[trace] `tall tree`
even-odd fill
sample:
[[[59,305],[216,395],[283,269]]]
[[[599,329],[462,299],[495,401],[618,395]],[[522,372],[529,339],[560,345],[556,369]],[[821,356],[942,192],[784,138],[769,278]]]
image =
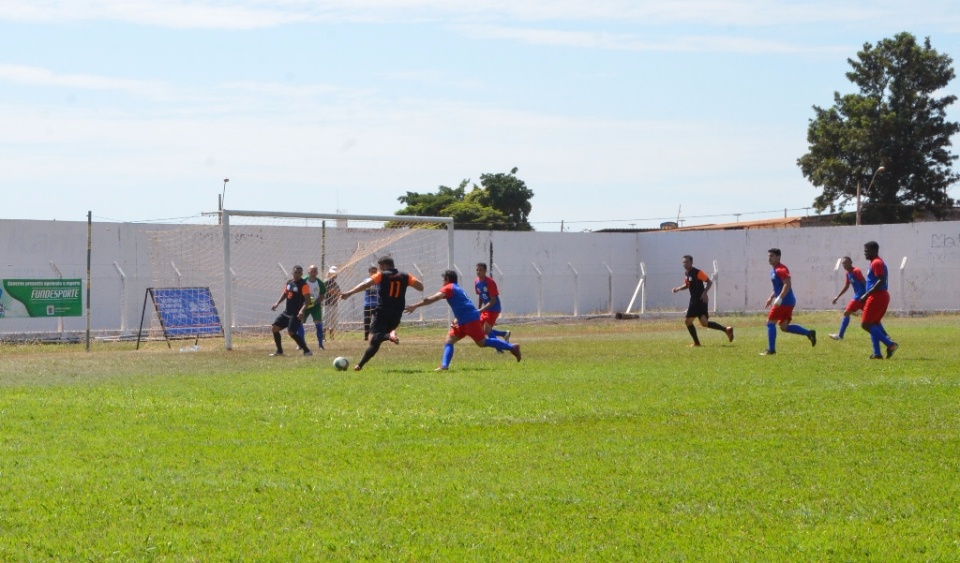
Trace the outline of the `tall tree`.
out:
[[[507,230],[522,231],[534,230],[527,220],[532,209],[530,199],[535,195],[517,175],[518,168],[514,167],[508,174],[501,173],[493,174],[482,174],[480,177],[483,190],[474,191],[467,195],[467,200],[473,200],[501,212],[507,217],[508,225]]]
[[[814,106],[815,117],[810,120],[807,137],[810,151],[796,161],[805,177],[823,192],[813,200],[817,212],[827,209],[833,212],[856,200],[859,185],[863,207],[863,223],[908,222],[919,213],[930,212],[939,218],[954,204],[946,189],[960,178],[951,168],[957,157],[950,153],[951,136],[960,130],[960,124],[946,120],[946,108],[956,101],[956,96],[936,96],[955,76],[950,57],[933,49],[928,37],[921,46],[912,34],[903,32],[890,39],[885,39],[874,45],[865,43],[856,60],[847,59],[852,68],[845,76],[859,88],[859,93],[842,95],[835,91],[833,108],[825,109]]]
[[[481,174],[481,186],[473,185],[471,191],[467,192],[470,183],[470,179],[463,180],[457,189],[441,186],[436,194],[422,194],[411,191],[397,199],[407,207],[398,211],[397,215],[442,216],[452,217],[456,228],[483,230],[533,230],[528,221],[528,217],[532,207],[529,200],[533,197],[533,192],[527,188],[524,182],[515,176],[518,168],[513,168],[509,174]]]

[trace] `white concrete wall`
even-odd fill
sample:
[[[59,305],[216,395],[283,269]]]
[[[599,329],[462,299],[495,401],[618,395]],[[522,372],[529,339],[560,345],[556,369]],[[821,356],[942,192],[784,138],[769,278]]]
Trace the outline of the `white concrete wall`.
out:
[[[488,262],[491,242],[493,246],[493,273],[502,289],[506,319],[513,315],[598,314],[625,310],[641,274],[640,262],[646,267],[647,311],[683,311],[688,295],[669,291],[682,282],[681,255],[692,254],[695,265],[712,275],[714,260],[718,267],[716,302],[720,312],[760,311],[771,291],[767,248],[781,247],[784,262],[791,270],[800,309],[835,309],[830,300],[842,285],[842,275],[834,270],[838,257],[849,254],[857,267],[866,268],[861,246],[868,240],[877,240],[889,268],[893,309],[911,311],[960,310],[960,295],[955,288],[960,271],[960,221],[876,226],[714,231],[630,233],[527,233],[460,231],[455,234],[455,263],[468,287],[477,261]],[[152,279],[148,231],[176,226],[94,222],[92,230],[91,328],[98,333],[139,327],[145,291]],[[86,278],[87,224],[83,222],[0,220],[0,278],[56,277],[54,265],[64,278]],[[0,319],[0,334],[60,331],[83,332],[86,318],[54,319]],[[439,280],[424,280],[428,291],[439,287]],[[908,257],[905,270],[899,270],[904,257]]]

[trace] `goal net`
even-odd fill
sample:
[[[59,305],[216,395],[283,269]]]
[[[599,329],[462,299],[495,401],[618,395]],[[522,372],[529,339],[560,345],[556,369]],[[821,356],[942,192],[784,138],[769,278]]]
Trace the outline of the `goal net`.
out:
[[[222,319],[226,349],[232,349],[234,335],[266,333],[284,305],[271,310],[281,295],[295,265],[303,266],[305,278],[310,265],[318,266],[320,279],[329,282],[331,266],[337,269],[335,280],[341,290],[346,291],[362,281],[380,256],[391,255],[399,270],[408,272],[424,282],[428,294],[439,288],[441,273],[453,265],[453,222],[451,218],[325,214],[304,214],[223,210],[220,225],[186,225],[152,231],[150,235],[153,282],[155,287],[209,286]],[[323,305],[324,329],[334,331],[339,339],[342,334],[362,330],[364,296],[360,293],[347,300]],[[410,320],[442,322],[448,318],[447,307],[429,307],[417,310]],[[408,292],[408,302],[414,302],[422,296],[411,288]],[[315,331],[313,321],[307,321],[305,331]]]

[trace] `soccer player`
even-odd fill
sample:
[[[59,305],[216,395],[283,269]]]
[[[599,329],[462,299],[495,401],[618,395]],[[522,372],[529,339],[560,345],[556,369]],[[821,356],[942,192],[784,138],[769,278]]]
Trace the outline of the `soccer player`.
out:
[[[361,371],[366,363],[378,352],[382,343],[388,340],[396,343],[394,331],[399,326],[405,305],[405,296],[408,286],[423,292],[423,283],[410,274],[397,271],[393,258],[385,256],[378,260],[379,271],[374,273],[354,287],[339,296],[343,300],[374,285],[378,286],[379,301],[371,323],[369,344],[361,359],[352,370]]]
[[[363,315],[364,341],[368,341],[370,332],[371,323],[377,306],[379,302],[378,289],[378,285],[372,285],[364,290],[364,306]],[[378,272],[378,267],[372,265],[368,270],[368,275],[371,277]]]
[[[853,288],[853,296],[846,306],[843,315],[840,327],[839,332],[835,334],[830,334],[830,338],[841,341],[850,322],[850,316],[856,312],[862,310],[863,304],[860,300],[866,289],[866,281],[862,272],[859,268],[853,266],[852,259],[848,256],[844,256],[841,261],[841,265],[845,271],[845,285],[831,302],[835,305],[842,295],[846,292],[848,288]]]
[[[305,356],[313,355],[298,332],[307,308],[308,299],[311,294],[309,286],[302,277],[303,269],[299,264],[293,267],[292,279],[287,281],[284,290],[279,299],[271,308],[274,312],[282,302],[286,301],[285,310],[275,320],[272,326],[272,332],[276,347],[276,351],[270,356],[282,356],[283,352],[280,331],[287,327],[290,336],[297,344]]]
[[[734,337],[733,327],[725,327],[713,321],[709,321],[708,302],[708,294],[713,282],[706,273],[693,266],[693,257],[685,254],[682,258],[682,265],[685,271],[685,276],[683,285],[673,288],[673,294],[688,288],[690,295],[690,299],[685,318],[686,327],[693,340],[691,347],[701,347],[694,321],[695,319],[699,319],[701,326],[724,332],[731,343]]]
[[[805,336],[810,340],[812,346],[816,346],[816,331],[807,329],[800,325],[790,324],[796,301],[792,288],[792,283],[789,270],[781,261],[781,249],[772,247],[768,252],[768,261],[772,268],[770,276],[773,287],[773,292],[766,301],[765,307],[770,307],[767,324],[768,342],[768,347],[761,355],[776,355],[777,325],[781,331]]]
[[[326,288],[326,293],[324,301],[324,306],[326,307],[327,319],[325,328],[329,339],[334,341],[336,325],[338,320],[339,306],[338,308],[341,291],[339,284],[336,280],[339,271],[336,266],[331,266],[328,271],[328,278],[324,281]]]
[[[479,347],[490,347],[499,351],[509,351],[519,362],[521,358],[520,344],[512,344],[488,335],[484,331],[484,325],[479,312],[465,292],[458,284],[458,274],[452,270],[446,270],[442,276],[444,284],[440,291],[424,299],[420,302],[406,307],[407,314],[412,313],[418,308],[443,299],[447,300],[455,318],[455,323],[451,327],[446,340],[441,365],[434,371],[444,371],[448,369],[454,353],[454,344],[465,336],[472,338]]]
[[[323,299],[326,293],[326,287],[324,281],[318,278],[319,271],[317,265],[310,265],[308,269],[308,276],[305,281],[310,288],[310,298],[305,312],[303,321],[305,323],[308,318],[312,318],[315,325],[319,349],[324,350],[323,339]],[[304,338],[303,326],[302,323],[298,333]]]
[[[860,298],[863,305],[863,312],[861,318],[861,327],[870,334],[872,343],[873,353],[869,359],[882,359],[880,348],[880,342],[886,344],[886,358],[890,359],[898,349],[899,344],[891,340],[885,331],[881,323],[889,304],[890,298],[888,290],[888,270],[884,261],[878,256],[879,250],[879,244],[873,240],[864,244],[864,257],[871,262],[866,279],[866,290]]]
[[[487,263],[480,262],[476,264],[476,271],[477,277],[474,283],[476,292],[478,296],[478,307],[484,326],[485,334],[501,338],[509,343],[511,332],[498,330],[493,328],[502,310],[502,306],[497,285],[493,278],[487,276]]]

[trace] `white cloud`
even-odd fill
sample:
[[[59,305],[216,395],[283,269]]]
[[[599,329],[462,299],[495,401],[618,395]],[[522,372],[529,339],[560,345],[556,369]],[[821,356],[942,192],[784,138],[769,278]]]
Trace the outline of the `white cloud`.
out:
[[[802,45],[744,37],[713,35],[658,37],[647,38],[642,35],[604,32],[572,31],[494,26],[464,26],[464,31],[470,36],[489,39],[510,39],[532,44],[630,51],[764,53],[834,53],[843,54],[851,52],[849,46]]]
[[[141,0],[40,0],[29,2],[21,2],[17,0],[0,0],[0,20],[6,20],[37,23],[87,21],[116,21],[172,28],[199,28],[250,29],[276,26],[303,20],[303,13],[280,9],[256,2],[229,2]]]
[[[894,21],[906,26],[921,24],[958,26],[960,19],[953,0],[923,0],[907,3],[891,0],[869,2],[865,0],[839,3],[827,0],[809,0],[789,3],[778,0],[573,0],[329,0],[322,2],[311,0],[241,0],[227,1],[205,0],[35,0],[0,0],[0,20],[36,22],[94,21],[118,21],[172,28],[205,28],[248,29],[270,27],[300,22],[377,22],[397,24],[423,22],[468,23],[501,22],[563,22],[586,25],[602,22],[653,27],[672,24],[699,24],[713,26],[793,26],[828,22],[858,24],[867,21]]]
[[[38,67],[22,65],[0,64],[0,81],[5,81],[20,85],[52,87],[102,91],[118,91],[142,97],[155,98],[169,98],[171,94],[171,87],[164,81],[147,81],[106,77],[84,74],[68,74],[56,73],[48,69]]]

